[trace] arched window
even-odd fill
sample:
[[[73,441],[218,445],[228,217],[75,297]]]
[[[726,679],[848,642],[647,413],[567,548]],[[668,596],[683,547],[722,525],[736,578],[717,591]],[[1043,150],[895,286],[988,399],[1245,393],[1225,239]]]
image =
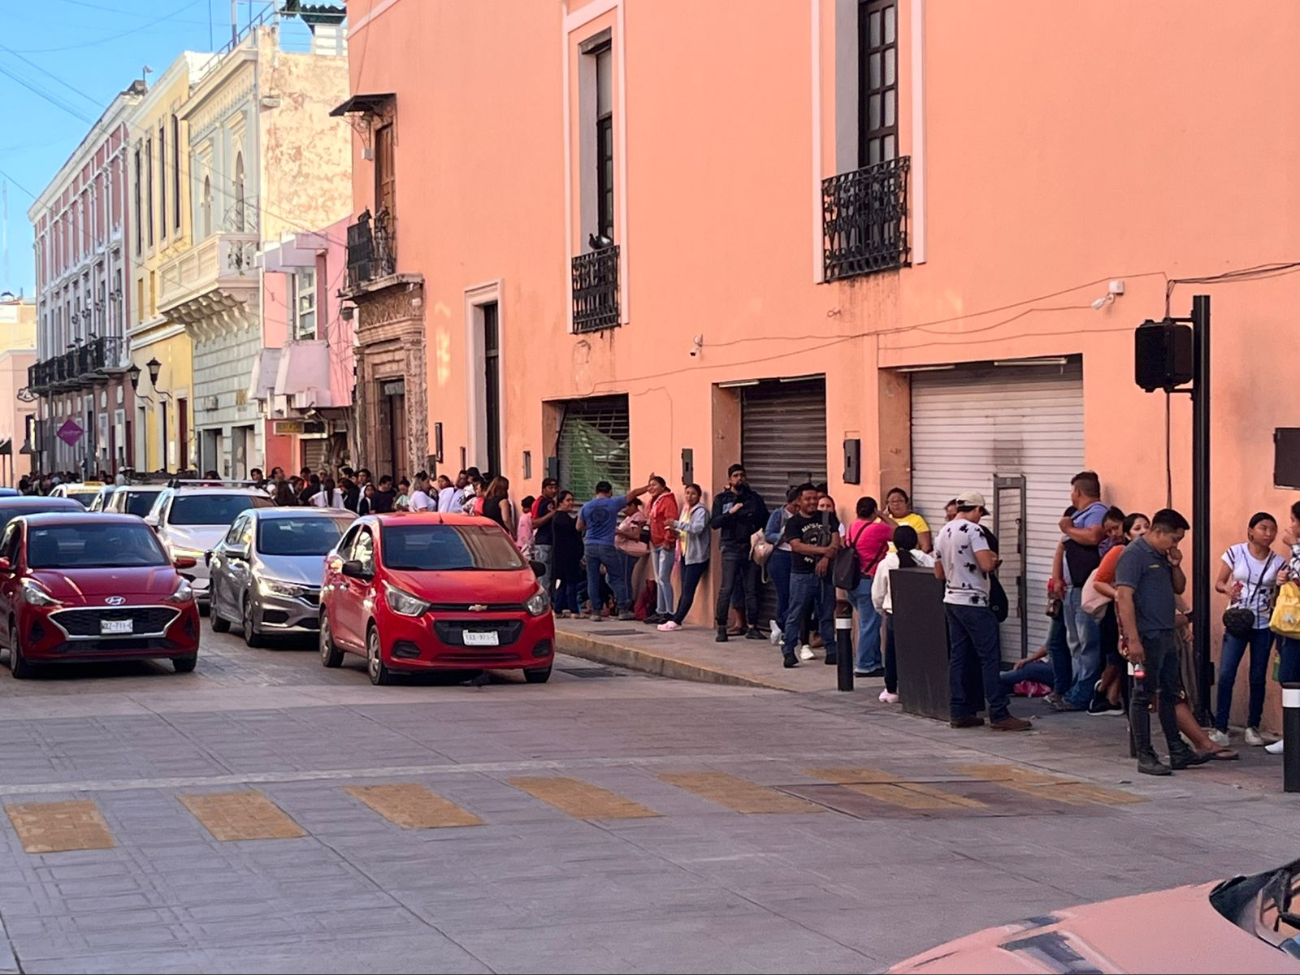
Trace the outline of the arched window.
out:
[[[202,225],[204,237],[210,236],[213,230],[212,223],[212,200],[211,177],[205,176],[203,187],[202,200]]]
[[[235,232],[241,233],[245,231],[246,208],[245,203],[245,170],[242,152],[237,154],[235,164]]]

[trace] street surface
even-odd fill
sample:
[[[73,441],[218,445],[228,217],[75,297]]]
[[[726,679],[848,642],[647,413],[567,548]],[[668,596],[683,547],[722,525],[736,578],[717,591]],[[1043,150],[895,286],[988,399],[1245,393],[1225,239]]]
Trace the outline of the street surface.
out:
[[[872,971],[966,932],[1076,903],[1263,869],[1297,856],[1295,807],[1278,793],[1223,766],[1142,782],[1117,758],[1123,729],[1089,717],[1042,718],[1029,736],[957,731],[877,705],[874,693],[793,693],[683,683],[562,658],[548,686],[503,677],[482,688],[430,683],[372,688],[356,658],[339,672],[321,668],[313,642],[248,651],[236,636],[212,634],[206,621],[198,670],[177,676],[167,664],[99,665],[20,682],[0,671],[0,972],[335,972]]]

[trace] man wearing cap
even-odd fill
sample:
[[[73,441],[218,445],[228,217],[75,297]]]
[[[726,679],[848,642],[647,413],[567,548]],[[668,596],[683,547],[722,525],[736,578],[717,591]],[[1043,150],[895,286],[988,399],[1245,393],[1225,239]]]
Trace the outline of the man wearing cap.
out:
[[[968,700],[965,690],[967,669],[971,664],[972,653],[977,658],[988,707],[990,728],[1001,731],[1022,731],[1031,728],[1031,721],[1012,716],[1009,711],[1007,693],[1000,680],[1000,645],[998,623],[990,605],[990,573],[995,570],[998,560],[979,525],[980,519],[987,514],[984,497],[978,491],[964,491],[956,497],[957,515],[940,530],[934,545],[935,575],[945,583],[944,599],[950,642],[950,724],[955,728],[977,727],[985,722],[975,715],[980,703]]]

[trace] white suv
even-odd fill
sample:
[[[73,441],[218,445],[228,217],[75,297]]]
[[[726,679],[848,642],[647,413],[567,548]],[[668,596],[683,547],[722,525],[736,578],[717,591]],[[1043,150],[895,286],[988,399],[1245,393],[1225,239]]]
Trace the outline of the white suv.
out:
[[[172,557],[189,557],[196,560],[195,568],[182,573],[192,581],[195,598],[201,606],[209,605],[209,571],[206,554],[221,541],[238,515],[251,508],[272,507],[273,503],[264,491],[250,486],[193,486],[181,484],[164,488],[158,495],[145,521],[155,529],[160,539]]]

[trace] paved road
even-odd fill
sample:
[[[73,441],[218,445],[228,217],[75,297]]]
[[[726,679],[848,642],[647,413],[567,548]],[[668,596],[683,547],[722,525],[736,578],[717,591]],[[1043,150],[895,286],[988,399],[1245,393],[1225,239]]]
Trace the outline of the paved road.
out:
[[[1070,904],[1267,867],[1294,856],[1294,815],[1280,797],[1218,769],[1137,783],[1084,717],[1022,737],[957,731],[879,706],[865,695],[803,694],[697,685],[635,675],[564,657],[548,686],[507,679],[479,688],[430,684],[372,688],[358,661],[340,671],[323,670],[311,644],[253,651],[206,627],[197,672],[178,676],[166,665],[104,665],[20,683],[0,674],[0,919],[0,972],[292,971],[299,972],[871,971],[957,934]],[[1143,840],[1157,829],[1173,837],[1149,848]]]

